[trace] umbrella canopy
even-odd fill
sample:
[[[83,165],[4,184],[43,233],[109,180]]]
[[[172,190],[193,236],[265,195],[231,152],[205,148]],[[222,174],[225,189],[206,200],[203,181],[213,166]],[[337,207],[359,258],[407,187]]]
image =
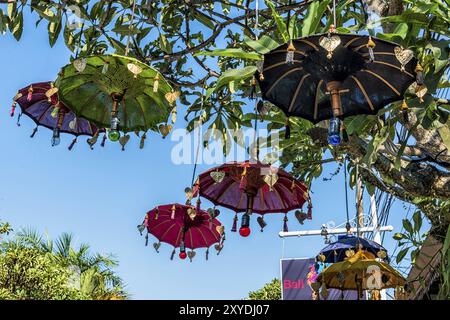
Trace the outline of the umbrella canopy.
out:
[[[224,233],[224,228],[220,222],[212,215],[205,211],[196,209],[195,206],[176,204],[170,204],[158,206],[148,212],[141,228],[146,228],[148,232],[157,238],[159,242],[153,244],[154,248],[158,251],[161,243],[162,242],[172,245],[174,249],[171,260],[175,252],[175,248],[180,248],[180,258],[184,259],[187,255],[191,261],[195,254],[194,249],[201,248],[208,248],[216,243],[215,249],[219,252],[223,249]],[[206,252],[206,259],[208,259],[209,248]],[[192,249],[186,255],[186,248]],[[146,245],[148,240],[148,233],[146,239]]]
[[[172,129],[166,123],[171,111],[176,112],[174,103],[178,95],[157,70],[135,59],[117,55],[100,55],[76,60],[62,68],[55,85],[59,88],[59,98],[77,115],[87,119],[101,127],[110,128],[109,137],[114,142],[120,139],[120,132],[137,132],[150,130],[159,131],[165,136]],[[130,138],[124,138],[127,142]]]
[[[37,131],[37,127],[42,126],[54,131],[54,135],[52,140],[54,145],[59,144],[59,133],[67,133],[77,137],[82,135],[91,136],[98,135],[99,129],[93,124],[86,119],[77,117],[73,112],[58,100],[57,88],[53,87],[52,82],[42,82],[32,84],[19,90],[14,99],[11,116],[14,116],[14,112],[17,103],[20,106],[21,114],[25,114],[35,122],[37,126],[32,133],[32,138]],[[76,141],[76,137],[69,147],[71,149]]]
[[[397,44],[367,36],[330,33],[310,36],[294,40],[289,44],[282,45],[265,55],[263,67],[259,71],[259,83],[263,98],[271,102],[284,111],[287,116],[295,116],[304,118],[314,123],[335,117],[344,117],[361,114],[376,114],[378,110],[390,103],[402,99],[405,92],[416,79],[416,73],[417,59],[414,58],[411,50],[403,49]],[[292,57],[286,59],[287,55]]]
[[[194,187],[194,196],[199,195],[209,200],[216,205],[228,208],[236,212],[245,212],[242,223],[247,222],[248,215],[254,212],[263,215],[269,213],[286,213],[292,210],[301,208],[305,202],[309,200],[308,189],[306,185],[299,181],[282,169],[264,163],[247,161],[243,162],[230,162],[211,169],[199,175]],[[262,229],[265,225],[261,216],[258,221]],[[232,231],[236,231],[236,227],[234,223]],[[311,211],[311,205],[309,201],[309,210]],[[287,232],[287,226],[285,222],[285,229]]]
[[[372,255],[360,250],[356,254],[345,261],[332,264],[319,274],[317,281],[320,285],[324,285],[328,288],[334,288],[344,290],[373,290],[377,290],[396,287],[405,285],[406,281],[400,273],[388,264],[384,262],[378,261],[372,258]]]
[[[319,261],[327,263],[334,263],[343,261],[347,258],[348,250],[358,251],[359,248],[371,254],[373,254],[373,258],[378,257],[388,260],[387,251],[384,247],[377,243],[373,241],[351,235],[342,235],[344,236],[339,236],[338,241],[330,244],[322,249],[317,257]]]

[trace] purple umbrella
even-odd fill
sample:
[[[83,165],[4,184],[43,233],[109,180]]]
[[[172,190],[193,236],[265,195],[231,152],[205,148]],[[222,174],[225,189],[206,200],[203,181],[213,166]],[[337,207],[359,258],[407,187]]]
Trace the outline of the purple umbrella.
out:
[[[16,105],[19,104],[21,111],[18,120],[18,125],[21,114],[25,114],[35,122],[37,126],[33,131],[31,138],[35,135],[40,125],[53,131],[52,145],[59,145],[60,133],[66,133],[76,136],[69,147],[69,151],[73,148],[78,136],[84,135],[93,137],[89,142],[97,139],[100,130],[94,125],[85,119],[76,117],[74,113],[66,106],[58,100],[57,89],[53,86],[51,82],[44,82],[40,83],[35,83],[19,90],[15,97],[10,116],[14,116]]]

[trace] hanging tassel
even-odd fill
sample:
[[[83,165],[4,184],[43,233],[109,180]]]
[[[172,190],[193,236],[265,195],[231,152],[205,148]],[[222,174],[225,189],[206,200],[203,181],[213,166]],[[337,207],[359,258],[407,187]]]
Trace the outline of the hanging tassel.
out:
[[[259,74],[259,79],[260,81],[264,81],[263,69],[264,65],[264,57],[263,60],[257,61],[256,64],[257,70]]]
[[[238,217],[236,212],[234,219],[233,217],[233,222],[231,230],[231,232],[235,232],[237,231],[237,227]]]
[[[171,118],[173,125],[176,121],[177,117],[177,109],[175,105],[172,110],[172,116]]]
[[[102,146],[100,147],[104,147],[107,139],[107,137],[106,133],[105,133],[102,138],[102,141],[100,145]]]
[[[87,139],[87,143],[89,144],[91,150],[93,150],[98,138],[99,132],[97,131],[92,138]]]
[[[416,81],[418,85],[423,85],[424,83],[423,68],[418,62],[415,68],[416,76]]]
[[[256,98],[256,80],[254,76],[251,81],[251,86],[250,99],[252,99],[252,100]]]
[[[205,253],[206,262],[207,260],[208,262],[209,253],[209,249],[208,247]]]
[[[148,234],[148,230],[147,233],[145,237],[145,246],[148,246],[148,237],[149,239]]]
[[[54,118],[56,118],[58,116],[60,108],[58,104],[57,106],[54,107],[51,113],[51,117]]]
[[[174,254],[175,256],[176,251],[174,248],[171,254],[170,259],[171,260],[175,259],[174,258]]]
[[[139,148],[142,149],[144,148],[146,136],[146,131],[142,136],[140,140],[140,143]]]
[[[246,176],[247,172],[247,168],[245,167],[242,174],[239,186],[239,188],[241,191],[245,190],[245,189],[247,185],[247,180]]]
[[[74,146],[77,141],[77,138],[74,138],[71,143],[68,147],[68,150],[71,151],[72,150]]]
[[[409,122],[409,118],[408,113],[409,108],[406,102],[406,100],[403,100],[402,103],[401,108],[402,116],[405,122]]]
[[[11,108],[10,115],[12,117],[14,117],[16,107],[17,103],[18,102],[14,101]]]
[[[175,217],[176,208],[174,204],[171,209],[171,219],[172,221]]]
[[[127,134],[125,135],[120,138],[119,137],[119,142],[121,146],[121,150],[124,151],[125,151],[125,146],[128,142],[130,139],[130,135]]]
[[[292,40],[291,40],[289,45],[287,49],[286,58],[285,62],[288,64],[293,64],[294,60],[294,54],[296,49],[294,45],[293,44]]]
[[[38,127],[36,126],[33,130],[32,135],[31,133],[30,138],[33,138],[37,132],[38,131]]]
[[[154,93],[157,93],[159,88],[159,82],[160,78],[158,73],[157,73],[154,79],[153,90]]]
[[[200,213],[200,209],[201,211],[200,206],[201,204],[200,197],[198,197],[196,203],[196,212],[199,213]]]
[[[373,49],[374,49],[376,45],[374,41],[372,39],[370,35],[367,43],[367,47],[369,52],[370,62],[373,62],[375,59]]]
[[[31,85],[28,89],[27,97],[27,101],[31,101],[32,100],[33,88]]]
[[[308,207],[307,218],[308,220],[312,220],[312,204],[310,200],[308,202]]]
[[[16,124],[18,124],[16,125],[20,127],[20,120],[22,116],[22,112],[20,112],[18,116]]]
[[[342,125],[341,127],[343,140],[344,142],[348,142],[349,140],[348,134],[345,127],[343,122],[342,121]]]
[[[285,139],[290,139],[291,132],[290,129],[290,121],[289,117],[286,118],[285,127]]]
[[[154,220],[158,220],[159,214],[159,209],[157,208],[156,207]]]
[[[287,224],[288,220],[286,212],[283,220],[284,224],[283,222],[283,232],[288,232],[288,226]]]

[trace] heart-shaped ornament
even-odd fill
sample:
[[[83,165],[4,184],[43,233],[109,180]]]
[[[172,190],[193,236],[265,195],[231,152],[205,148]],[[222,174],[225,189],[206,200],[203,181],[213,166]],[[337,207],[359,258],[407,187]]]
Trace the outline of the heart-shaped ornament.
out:
[[[216,231],[220,234],[218,235],[222,235],[224,232],[224,226],[222,225],[218,226],[216,226]]]
[[[225,176],[225,172],[221,171],[214,171],[210,173],[211,178],[213,179],[215,183],[218,183],[222,182]]]
[[[263,177],[265,183],[269,186],[271,192],[273,187],[277,182],[278,178],[278,175],[274,173],[270,173],[272,174],[265,175],[264,178]]]
[[[192,221],[193,220],[194,220],[197,214],[195,209],[190,208],[187,211],[188,215]]]
[[[180,92],[178,91],[174,91],[172,92],[166,93],[165,96],[166,100],[170,103],[168,104],[173,104],[179,97],[180,96]]]
[[[395,47],[394,49],[394,53],[397,59],[400,63],[401,65],[401,69],[404,70],[404,66],[413,58],[413,51],[408,49],[404,49],[400,47]]]
[[[170,125],[160,124],[158,128],[159,128],[159,130],[163,137],[164,138],[170,133],[172,129],[172,125],[168,124]]]
[[[69,122],[69,127],[71,130],[75,130],[77,125],[77,118],[75,117],[74,119]]]
[[[426,86],[424,85],[417,85],[415,91],[416,96],[419,98],[420,102],[422,102],[424,101],[423,98],[426,94],[428,90]]]
[[[82,59],[77,59],[73,61],[73,65],[78,72],[83,72],[85,70],[87,62],[87,59],[85,58],[80,58]]]
[[[223,246],[222,244],[217,244],[213,247],[219,252],[222,250]]]
[[[196,253],[195,251],[189,251],[187,254],[190,260],[193,261],[191,260],[195,257]]]
[[[157,243],[153,243],[153,246],[157,253],[158,251],[159,253],[159,247],[160,249],[161,243],[159,242],[155,242]]]
[[[133,74],[136,79],[137,75],[138,75],[142,72],[142,68],[141,67],[137,65],[132,63],[128,63],[127,66],[128,70],[132,73],[133,73]]]
[[[319,45],[325,49],[328,53],[327,57],[330,58],[331,58],[332,52],[340,45],[341,41],[340,37],[336,35],[332,35],[334,36],[327,36],[321,37],[319,41]]]
[[[128,134],[123,136],[119,139],[119,143],[120,143],[122,147],[124,147],[130,139],[130,134],[129,136]]]
[[[295,216],[298,221],[301,225],[303,225],[305,220],[307,219],[307,214],[299,210],[298,209],[295,213]]]

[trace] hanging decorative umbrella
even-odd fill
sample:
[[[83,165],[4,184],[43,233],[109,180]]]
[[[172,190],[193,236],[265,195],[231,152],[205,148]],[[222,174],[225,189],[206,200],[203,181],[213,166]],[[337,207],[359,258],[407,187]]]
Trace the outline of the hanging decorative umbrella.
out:
[[[288,116],[300,117],[315,123],[330,118],[329,137],[329,144],[336,145],[340,143],[340,121],[345,117],[362,114],[375,114],[382,108],[392,102],[402,100],[407,89],[416,81],[416,93],[421,99],[427,91],[423,81],[422,68],[411,50],[402,48],[397,44],[366,35],[336,34],[333,25],[330,32],[306,37],[291,41],[271,51],[264,56],[264,61],[258,65],[257,76],[262,93],[262,97],[280,108]],[[287,133],[289,125],[289,118],[287,118]]]
[[[405,285],[406,281],[400,273],[388,264],[384,262],[377,261],[373,259],[371,254],[368,254],[361,250],[345,261],[332,264],[320,273],[317,279],[318,287],[323,286],[326,288],[334,288],[342,290],[358,290],[359,294],[358,296],[362,297],[362,290],[379,290],[388,288],[401,287]]]
[[[237,213],[244,212],[241,222],[240,234],[245,237],[250,234],[250,216],[253,212],[263,215],[269,213],[285,213],[283,230],[287,232],[287,213],[292,210],[299,209],[308,201],[308,215],[298,210],[295,217],[302,223],[307,218],[312,219],[312,207],[307,186],[283,170],[264,163],[246,161],[244,162],[230,162],[200,174],[195,184],[192,196],[201,196],[209,200],[216,205],[225,207],[236,212],[232,229],[235,233],[237,226]],[[266,225],[261,215],[257,220],[262,230]],[[197,199],[198,206],[201,200]]]
[[[130,138],[127,132],[144,132],[141,138],[141,148],[143,147],[147,130],[159,131],[165,137],[173,127],[167,123],[169,115],[172,111],[172,120],[175,121],[176,111],[175,102],[180,92],[174,92],[168,83],[157,70],[135,59],[129,57],[116,55],[98,55],[85,58],[79,58],[62,68],[56,83],[59,90],[59,97],[61,101],[70,106],[72,111],[77,115],[87,119],[100,127],[109,128],[108,138],[112,141],[119,141],[123,148]]]
[[[36,128],[32,131],[31,138],[35,135],[40,125],[53,131],[52,144],[54,146],[60,144],[60,133],[67,133],[75,136],[72,142],[69,146],[70,151],[76,142],[78,136],[84,135],[94,137],[98,135],[100,131],[97,127],[90,122],[82,118],[77,117],[73,112],[58,100],[58,89],[54,87],[52,82],[42,82],[33,84],[19,90],[14,99],[10,115],[13,118],[17,104],[20,106],[21,112],[18,118],[18,125],[20,125],[20,118],[22,114],[26,115],[36,123]]]
[[[364,251],[374,259],[377,257],[384,260],[389,260],[387,255],[387,251],[384,247],[377,243],[373,241],[359,237],[351,235],[343,235],[338,237],[338,240],[322,249],[317,257],[316,256],[317,260],[326,263],[334,263],[343,261],[350,256],[360,249]]]
[[[200,248],[207,248],[206,253],[206,259],[208,259],[209,251],[209,247],[215,244],[215,248],[218,255],[223,247],[225,237],[224,228],[216,218],[216,214],[212,214],[189,205],[174,204],[160,205],[148,212],[144,220],[143,224],[137,227],[141,233],[147,228],[146,245],[148,244],[148,233],[154,236],[159,240],[152,245],[158,253],[161,242],[168,243],[174,247],[171,257],[172,260],[176,251],[176,247],[180,249],[179,257],[184,260],[187,256],[192,261],[195,255],[195,249]],[[186,253],[186,248],[192,250]]]

